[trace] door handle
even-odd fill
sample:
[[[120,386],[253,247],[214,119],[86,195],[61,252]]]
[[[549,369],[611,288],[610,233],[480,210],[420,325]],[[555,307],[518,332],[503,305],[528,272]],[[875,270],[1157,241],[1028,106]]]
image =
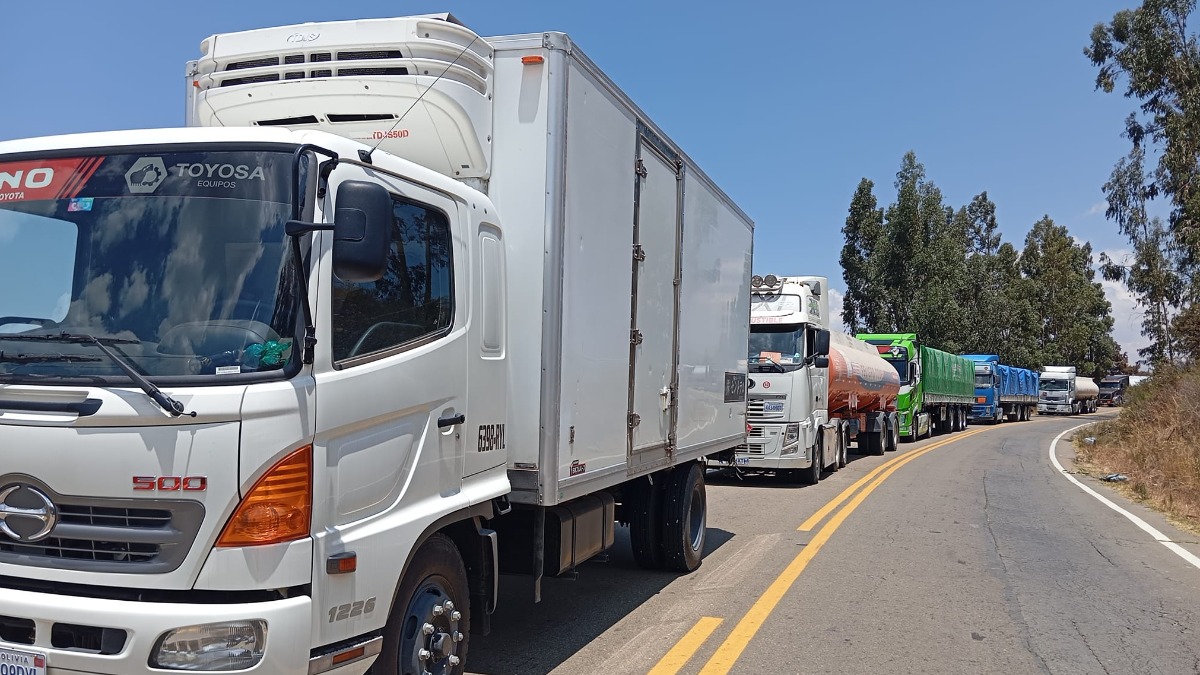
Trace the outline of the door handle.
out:
[[[465,421],[465,414],[461,413],[457,415],[449,417],[443,417],[438,419],[437,424],[438,428],[440,429],[463,424]]]

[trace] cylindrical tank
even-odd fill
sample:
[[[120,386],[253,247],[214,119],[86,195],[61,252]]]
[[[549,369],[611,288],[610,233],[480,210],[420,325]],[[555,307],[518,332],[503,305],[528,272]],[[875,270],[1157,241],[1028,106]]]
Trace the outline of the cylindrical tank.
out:
[[[887,361],[879,356],[874,346],[845,334],[831,332],[828,376],[829,380],[828,406],[829,414],[834,417],[851,416],[866,412],[895,410],[896,398],[899,391],[899,377],[894,367]]]
[[[1092,379],[1084,377],[1077,376],[1075,380],[1076,400],[1083,401],[1097,398],[1099,394],[1099,388]]]

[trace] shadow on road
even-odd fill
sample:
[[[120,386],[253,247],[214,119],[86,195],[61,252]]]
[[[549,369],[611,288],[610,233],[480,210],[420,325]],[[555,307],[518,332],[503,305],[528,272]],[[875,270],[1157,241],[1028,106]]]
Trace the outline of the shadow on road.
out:
[[[643,570],[633,561],[626,527],[617,527],[616,541],[606,561],[590,561],[580,566],[576,579],[544,579],[542,586],[542,603],[533,603],[533,582],[527,577],[506,576],[502,579],[498,607],[492,618],[492,633],[486,637],[472,635],[467,663],[470,672],[488,675],[528,675],[549,673],[678,578],[678,573]],[[732,539],[734,533],[709,527],[706,534],[705,557]]]

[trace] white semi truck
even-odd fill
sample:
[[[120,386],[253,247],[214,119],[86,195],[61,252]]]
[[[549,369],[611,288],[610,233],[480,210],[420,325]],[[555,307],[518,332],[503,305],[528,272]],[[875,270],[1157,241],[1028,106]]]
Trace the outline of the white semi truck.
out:
[[[487,630],[502,573],[560,576],[614,544],[614,522],[628,523],[637,562],[687,572],[700,564],[707,524],[702,458],[727,457],[744,441],[752,221],[564,35],[551,32],[484,39],[444,15],[288,26],[208,37],[187,74],[188,128],[85,134],[0,142],[0,283],[10,290],[0,301],[0,656],[11,672],[146,673],[178,670],[271,673],[461,673],[472,631]]]
[[[1044,366],[1039,375],[1038,413],[1077,415],[1096,412],[1098,405],[1099,388],[1094,381],[1089,378],[1077,376],[1075,366]]]
[[[747,412],[748,438],[734,459],[737,470],[766,471],[797,475],[807,484],[817,484],[826,468],[836,470],[847,463],[842,421],[830,419],[828,407],[829,391],[828,375],[830,342],[827,283],[826,278],[811,276],[780,276],[769,274],[764,277],[754,275],[750,284],[749,386]]]

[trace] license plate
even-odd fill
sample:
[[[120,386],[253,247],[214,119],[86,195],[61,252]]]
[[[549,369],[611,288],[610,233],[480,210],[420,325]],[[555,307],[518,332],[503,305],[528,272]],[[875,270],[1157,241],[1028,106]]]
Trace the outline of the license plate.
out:
[[[0,648],[0,673],[7,675],[46,675],[46,657],[41,654],[5,648]]]
[[[783,412],[784,408],[784,403],[781,401],[777,402],[764,402],[764,412]]]
[[[740,457],[735,457],[735,463],[738,465],[745,465],[749,464],[749,457],[744,457],[738,456]]]

